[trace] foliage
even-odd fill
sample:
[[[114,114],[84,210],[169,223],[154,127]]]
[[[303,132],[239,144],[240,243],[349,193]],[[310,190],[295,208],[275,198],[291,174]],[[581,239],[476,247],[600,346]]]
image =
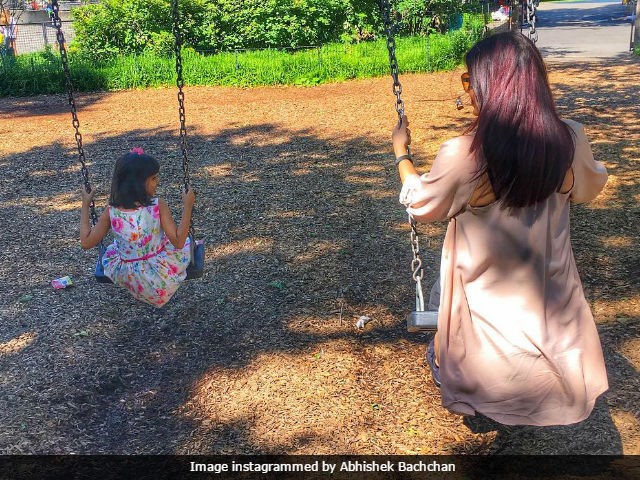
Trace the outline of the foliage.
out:
[[[189,48],[182,49],[185,81],[189,85],[223,85],[246,86],[286,84],[291,85],[311,85],[326,82],[385,75],[389,74],[388,56],[384,38],[376,41],[351,44],[336,43],[325,45],[321,50],[311,49],[292,52],[277,50],[264,50],[239,53],[220,53],[213,55],[200,54]],[[75,88],[80,91],[113,90],[175,85],[175,64],[173,58],[155,54],[147,48],[138,54],[119,55],[111,58],[96,60],[81,54],[70,54],[71,68]],[[398,61],[403,73],[453,69],[460,64],[465,53],[481,33],[483,23],[470,18],[468,26],[451,34],[432,34],[427,38],[419,36],[397,38]],[[49,50],[41,53],[21,55],[14,59],[7,58],[0,66],[0,96],[16,96],[64,92],[59,55]]]
[[[640,56],[640,43],[634,47],[634,55],[639,56]]]
[[[180,0],[181,30],[184,45],[203,51],[214,51],[250,48],[278,48],[317,45],[341,40],[348,43],[377,39],[382,31],[382,22],[377,0]],[[104,0],[99,4],[90,4],[74,10],[75,46],[85,55],[95,60],[103,60],[122,54],[150,51],[158,55],[170,55],[172,50],[172,21],[170,0]],[[477,7],[477,2],[463,4],[461,0],[396,0],[391,9],[401,15],[402,23],[398,33],[406,35],[423,35],[436,30],[442,32],[446,31],[450,23],[460,19],[460,15]]]
[[[337,39],[346,19],[346,14],[342,0],[219,0],[217,4],[220,10],[219,22],[221,30],[224,34],[218,47],[223,49],[277,47],[294,47],[323,44]]]
[[[171,51],[169,45],[173,42],[172,29],[173,25],[169,0],[104,0],[99,4],[89,4],[73,10],[75,37],[74,43],[82,53],[94,59],[106,59],[121,53],[140,53],[147,50],[163,55]],[[219,34],[215,9],[212,3],[205,0],[180,0],[181,32],[185,44],[198,47],[210,45]]]

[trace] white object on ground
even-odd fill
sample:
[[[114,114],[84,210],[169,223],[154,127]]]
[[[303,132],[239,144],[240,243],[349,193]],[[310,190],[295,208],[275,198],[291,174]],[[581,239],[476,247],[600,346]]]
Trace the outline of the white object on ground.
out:
[[[370,317],[366,316],[360,316],[356,322],[356,328],[360,329],[364,328],[365,325],[372,320]]]

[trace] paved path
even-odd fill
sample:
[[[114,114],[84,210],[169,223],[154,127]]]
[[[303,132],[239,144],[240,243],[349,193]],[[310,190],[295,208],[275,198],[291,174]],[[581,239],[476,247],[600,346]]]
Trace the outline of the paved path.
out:
[[[617,59],[629,57],[629,50],[631,26],[629,20],[623,19],[628,13],[620,1],[603,0],[605,1],[591,0],[571,2],[541,2],[538,13],[538,23],[539,38],[537,45],[546,60],[561,61]]]

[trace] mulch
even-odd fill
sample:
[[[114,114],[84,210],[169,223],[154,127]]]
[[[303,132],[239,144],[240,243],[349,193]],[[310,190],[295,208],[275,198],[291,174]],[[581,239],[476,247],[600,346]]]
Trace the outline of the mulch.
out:
[[[578,267],[602,337],[611,387],[585,422],[565,427],[503,427],[483,419],[464,418],[444,410],[423,358],[429,335],[407,333],[403,318],[412,307],[409,230],[398,200],[399,184],[390,153],[390,133],[395,121],[390,81],[384,78],[308,87],[238,88],[186,88],[192,182],[197,193],[196,229],[206,240],[206,272],[203,279],[186,283],[162,310],[137,303],[120,288],[95,284],[91,275],[97,252],[80,250],[78,239],[80,176],[66,101],[62,95],[0,100],[0,272],[0,453],[190,453],[351,453],[355,454],[462,453],[640,453],[640,221],[640,145],[638,61],[609,64],[550,66],[550,78],[561,114],[586,124],[596,158],[604,161],[611,175],[603,193],[593,203],[572,207],[572,240]],[[174,89],[149,90],[79,95],[80,119],[93,182],[99,190],[98,205],[105,205],[114,160],[137,145],[162,161],[160,194],[179,213],[180,155],[177,146],[177,107]],[[473,116],[469,106],[458,112],[452,99],[460,93],[459,72],[402,76],[417,162],[426,170],[441,143],[464,130]],[[427,286],[435,280],[445,224],[421,225]],[[76,285],[64,290],[53,290],[50,280],[69,274]],[[362,331],[355,328],[355,321],[364,314],[372,319]]]

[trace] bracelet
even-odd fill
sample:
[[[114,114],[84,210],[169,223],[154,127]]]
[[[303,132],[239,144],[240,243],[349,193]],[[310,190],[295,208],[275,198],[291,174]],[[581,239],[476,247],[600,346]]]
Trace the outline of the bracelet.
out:
[[[402,155],[396,158],[395,163],[396,167],[401,161],[405,160],[409,160],[413,165],[413,161],[412,158],[410,154],[404,154],[406,155]]]

